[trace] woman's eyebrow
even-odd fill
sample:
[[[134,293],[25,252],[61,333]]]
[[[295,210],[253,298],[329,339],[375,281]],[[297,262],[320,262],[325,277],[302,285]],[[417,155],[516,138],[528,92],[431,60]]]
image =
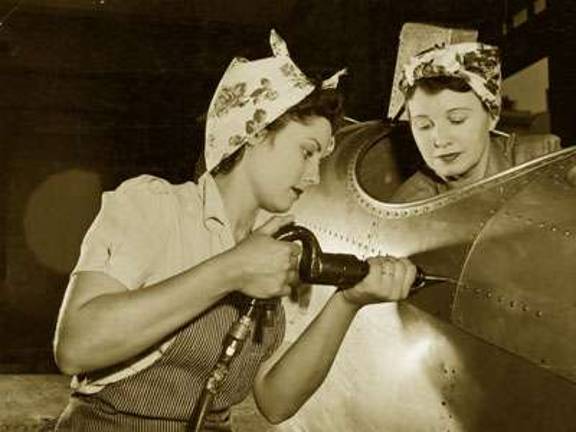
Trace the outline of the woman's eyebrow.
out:
[[[449,113],[451,113],[455,111],[472,111],[472,109],[468,107],[455,107],[448,110],[446,111]]]
[[[411,115],[411,119],[417,119],[428,120],[430,117],[428,115],[424,114],[418,114],[414,115]]]

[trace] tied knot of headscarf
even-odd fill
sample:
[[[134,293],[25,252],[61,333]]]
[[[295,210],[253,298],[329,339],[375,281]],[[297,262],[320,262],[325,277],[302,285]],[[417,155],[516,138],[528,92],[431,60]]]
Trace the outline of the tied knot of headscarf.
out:
[[[205,156],[206,170],[210,171],[226,158],[241,148],[251,137],[255,137],[288,110],[306,98],[317,86],[305,75],[291,59],[286,43],[275,31],[271,29],[270,44],[273,56],[252,61],[242,58],[234,58],[220,80],[209,107],[206,122],[205,145]],[[339,78],[347,71],[341,70],[321,84],[321,88],[335,88],[338,84]]]

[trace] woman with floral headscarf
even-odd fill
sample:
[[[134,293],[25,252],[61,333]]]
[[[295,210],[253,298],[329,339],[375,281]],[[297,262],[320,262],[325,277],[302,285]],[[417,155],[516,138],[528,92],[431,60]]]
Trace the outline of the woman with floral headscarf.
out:
[[[148,175],[126,181],[116,191],[104,193],[101,210],[86,235],[78,262],[72,273],[59,318],[55,340],[55,357],[62,371],[73,376],[73,395],[57,426],[57,431],[184,431],[221,350],[222,341],[249,298],[268,299],[273,311],[273,322],[262,324],[258,333],[248,337],[238,356],[233,360],[205,419],[204,430],[230,431],[230,407],[244,399],[252,389],[261,412],[272,422],[280,422],[295,413],[321,384],[358,309],[367,304],[404,299],[415,277],[415,268],[408,260],[389,257],[369,258],[370,270],[365,279],[350,289],[336,292],[304,333],[282,354],[272,355],[282,341],[285,322],[281,299],[297,282],[296,271],[299,246],[273,239],[276,230],[294,220],[292,216],[274,216],[257,230],[252,230],[259,212],[285,213],[305,190],[319,181],[318,162],[331,151],[333,125],[340,112],[340,101],[335,92],[337,76],[316,87],[291,61],[284,43],[273,31],[270,38],[275,56],[254,61],[235,59],[222,77],[207,114],[205,154],[207,172],[197,182],[174,185]]]
[[[495,131],[501,108],[501,78],[498,48],[485,44],[468,42],[432,48],[411,58],[404,67],[400,87],[403,94],[413,136],[427,166],[406,181],[392,197],[393,202],[404,202],[428,198],[449,190],[467,185],[544,154],[559,149],[559,138],[550,135],[525,137],[508,136]]]

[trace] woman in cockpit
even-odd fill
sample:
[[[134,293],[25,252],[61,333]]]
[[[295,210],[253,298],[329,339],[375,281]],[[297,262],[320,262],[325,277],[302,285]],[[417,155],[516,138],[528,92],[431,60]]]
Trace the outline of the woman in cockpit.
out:
[[[552,135],[517,136],[504,134],[495,130],[500,115],[501,103],[501,82],[500,63],[498,47],[473,42],[455,44],[432,48],[412,57],[404,67],[400,85],[403,95],[413,137],[426,165],[403,184],[391,199],[396,203],[420,200],[471,184],[529,160],[561,148],[559,138]]]

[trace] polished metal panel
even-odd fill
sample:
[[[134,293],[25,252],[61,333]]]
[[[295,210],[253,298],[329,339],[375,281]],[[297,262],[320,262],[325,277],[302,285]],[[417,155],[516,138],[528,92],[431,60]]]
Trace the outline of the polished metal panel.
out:
[[[550,164],[533,175],[530,183],[501,207],[477,238],[464,266],[452,316],[458,325],[492,343],[528,359],[542,367],[576,382],[576,187],[568,182],[567,173],[576,166],[576,158],[573,156],[565,160]]]
[[[557,284],[546,297],[546,289],[536,289],[554,278],[547,269],[559,269],[562,277],[574,279],[570,264],[572,232],[576,231],[573,200],[576,195],[573,183],[576,150],[568,149],[531,162],[470,187],[431,199],[409,204],[385,204],[384,199],[404,177],[392,154],[397,143],[391,143],[384,123],[374,122],[352,126],[341,132],[337,149],[322,167],[322,184],[305,194],[295,209],[298,221],[315,232],[324,251],[356,254],[362,257],[384,253],[412,257],[424,270],[457,278],[459,285],[441,284],[425,288],[400,305],[388,304],[367,307],[359,313],[324,385],[294,418],[278,428],[287,431],[473,431],[574,431],[576,423],[576,385],[570,378],[567,354],[572,353],[568,337],[574,334],[576,323],[566,320],[576,305],[567,285]],[[506,216],[506,212],[549,222],[549,232],[533,239],[549,248],[556,244],[552,236],[571,232],[557,249],[565,259],[551,268],[552,258],[543,251],[529,260],[517,255],[535,234],[526,222]],[[331,291],[325,287],[314,287],[314,297],[307,314],[289,305],[288,310],[288,339],[293,339],[321,308]],[[486,296],[487,287],[520,302],[514,313],[501,313]],[[378,187],[365,187],[367,182],[379,181],[370,168],[372,162],[388,172]],[[501,231],[517,242],[504,249],[497,240]],[[549,351],[547,355],[534,355],[531,349],[536,348]],[[524,300],[531,312],[522,311]],[[528,325],[524,316],[533,314]],[[543,262],[532,265],[542,255]],[[548,339],[550,332],[561,333]],[[524,286],[528,278],[535,283]],[[488,321],[503,321],[498,326]]]

